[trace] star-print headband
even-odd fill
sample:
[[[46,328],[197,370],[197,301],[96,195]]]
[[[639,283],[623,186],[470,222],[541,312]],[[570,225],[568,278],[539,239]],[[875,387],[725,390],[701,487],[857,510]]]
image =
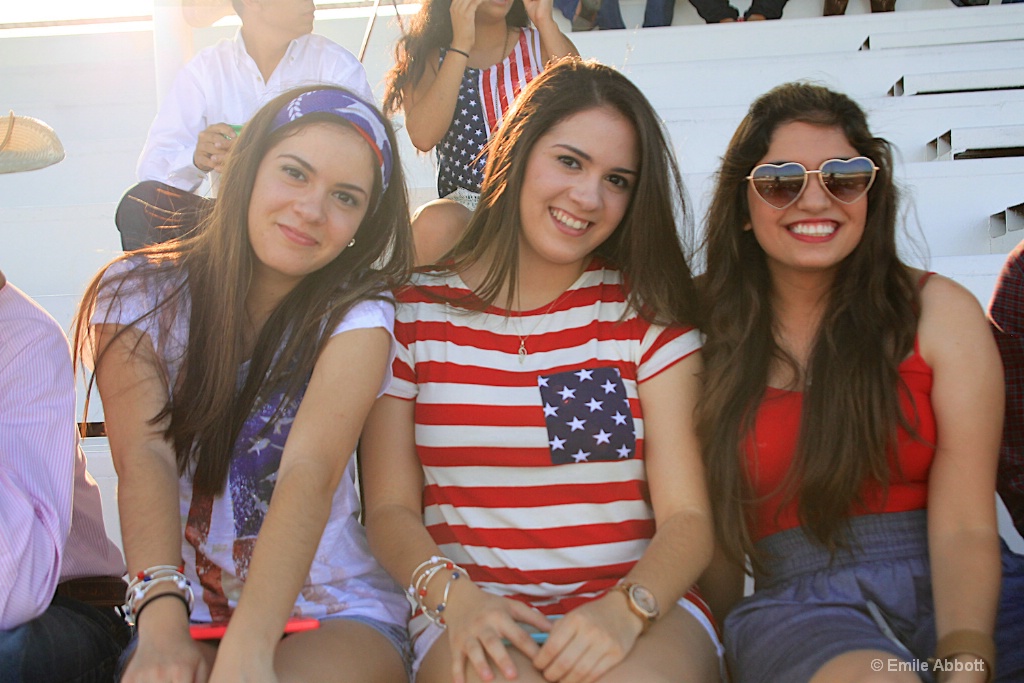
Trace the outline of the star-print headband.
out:
[[[381,170],[382,194],[386,191],[390,181],[393,161],[392,150],[381,115],[374,107],[348,92],[334,89],[325,89],[305,92],[287,103],[275,116],[271,131],[307,115],[318,112],[333,114],[349,122],[370,146],[377,158]]]

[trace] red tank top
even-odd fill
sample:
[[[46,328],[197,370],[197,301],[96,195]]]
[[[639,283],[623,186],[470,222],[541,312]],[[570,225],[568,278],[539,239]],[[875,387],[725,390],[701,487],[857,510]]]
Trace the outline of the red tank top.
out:
[[[753,432],[743,445],[753,492],[761,502],[752,508],[748,522],[754,541],[776,532],[799,526],[797,511],[799,503],[795,498],[785,505],[781,486],[795,456],[800,427],[803,395],[799,392],[782,390],[769,387],[758,410]],[[909,511],[926,508],[927,502],[927,481],[935,450],[936,432],[935,419],[930,400],[933,378],[932,370],[921,356],[915,340],[914,353],[899,366],[899,373],[909,391],[909,396],[901,392],[901,408],[909,423],[916,428],[916,439],[903,428],[898,429],[898,457],[901,475],[893,468],[887,494],[884,496],[880,482],[866,482],[863,491],[864,506],[853,509],[854,515]]]

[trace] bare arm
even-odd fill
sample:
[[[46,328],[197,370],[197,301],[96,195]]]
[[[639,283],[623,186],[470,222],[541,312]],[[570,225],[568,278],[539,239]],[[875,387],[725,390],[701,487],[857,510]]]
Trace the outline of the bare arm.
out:
[[[285,445],[271,503],[256,542],[245,587],[220,648],[211,680],[273,680],[273,654],[307,575],[330,513],[332,500],[357,441],[364,420],[378,392],[387,367],[390,340],[388,332],[380,327],[345,331],[332,338],[318,360]]]
[[[166,420],[154,425],[149,422],[163,407],[168,397],[168,389],[150,338],[133,328],[114,339],[118,326],[100,325],[95,327],[99,360],[95,375],[103,404],[112,457],[118,476],[118,502],[125,553],[130,576],[155,565],[178,565],[181,561],[182,534],[178,498],[179,485],[174,449],[162,434],[168,425]],[[200,648],[194,644],[188,632],[187,614],[180,601],[164,599],[149,605],[138,625],[139,645],[123,679],[126,683],[153,678],[157,680],[206,681],[208,666]]]
[[[378,400],[366,422],[361,447],[368,538],[374,554],[399,584],[407,584],[412,573],[421,562],[441,553],[423,524],[422,511],[423,470],[416,454],[414,431],[414,402],[386,396]],[[493,678],[488,657],[504,672],[506,678],[515,678],[516,670],[501,640],[505,638],[530,657],[537,653],[538,647],[516,621],[529,623],[543,630],[549,628],[546,619],[522,603],[486,594],[469,581],[457,581],[453,585],[445,612],[452,655],[453,680],[457,683],[465,681],[464,664],[467,658],[484,681]],[[440,601],[446,575],[431,582],[427,601],[432,605]]]
[[[442,64],[438,67],[435,60],[427,64],[418,82],[403,94],[406,127],[411,140],[416,148],[424,152],[430,151],[440,142],[453,120],[463,74],[476,44],[475,17],[476,10],[484,0],[453,0],[450,9],[453,28],[452,50],[448,51]]]
[[[929,545],[938,639],[955,630],[968,629],[992,635],[1000,582],[1000,561],[994,497],[996,466],[1003,416],[1003,378],[998,352],[980,307],[970,293],[947,279],[933,276],[922,292],[923,313],[919,325],[920,351],[935,373],[931,399],[937,423],[937,448],[929,479],[928,506]],[[966,673],[944,679],[969,681],[974,674]],[[976,680],[985,680],[983,672]]]
[[[702,459],[694,428],[693,413],[699,394],[700,354],[694,353],[639,386],[644,422],[644,459],[657,531],[643,555],[623,581],[641,584],[653,593],[664,614],[695,583],[711,560],[713,544],[711,509],[706,490]],[[625,658],[635,644],[644,624],[630,611],[624,593],[613,591],[600,599],[577,608],[554,626],[551,636],[533,662],[548,680],[561,680],[573,667],[586,670],[583,681],[594,681]],[[573,661],[571,656],[560,656],[573,651],[572,638],[591,637],[584,656]],[[595,623],[606,636],[594,639],[594,629],[584,629],[584,622]]]

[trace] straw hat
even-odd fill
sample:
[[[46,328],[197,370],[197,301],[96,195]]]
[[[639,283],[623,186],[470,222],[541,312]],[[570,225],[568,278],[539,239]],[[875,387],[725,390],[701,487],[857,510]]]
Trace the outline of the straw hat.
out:
[[[40,120],[25,116],[16,116],[12,110],[7,118],[0,118],[0,173],[9,173],[41,169],[61,161],[65,156],[64,148],[53,129]]]

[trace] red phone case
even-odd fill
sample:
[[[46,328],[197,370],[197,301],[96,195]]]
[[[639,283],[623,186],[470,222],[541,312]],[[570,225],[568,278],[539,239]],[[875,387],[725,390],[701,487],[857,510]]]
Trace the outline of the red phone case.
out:
[[[228,622],[215,622],[206,624],[194,624],[190,625],[190,633],[193,639],[200,640],[204,640],[219,639],[223,638],[227,628]],[[289,619],[285,624],[284,634],[310,630],[318,628],[320,624],[318,620],[313,618],[306,618],[297,617]]]

